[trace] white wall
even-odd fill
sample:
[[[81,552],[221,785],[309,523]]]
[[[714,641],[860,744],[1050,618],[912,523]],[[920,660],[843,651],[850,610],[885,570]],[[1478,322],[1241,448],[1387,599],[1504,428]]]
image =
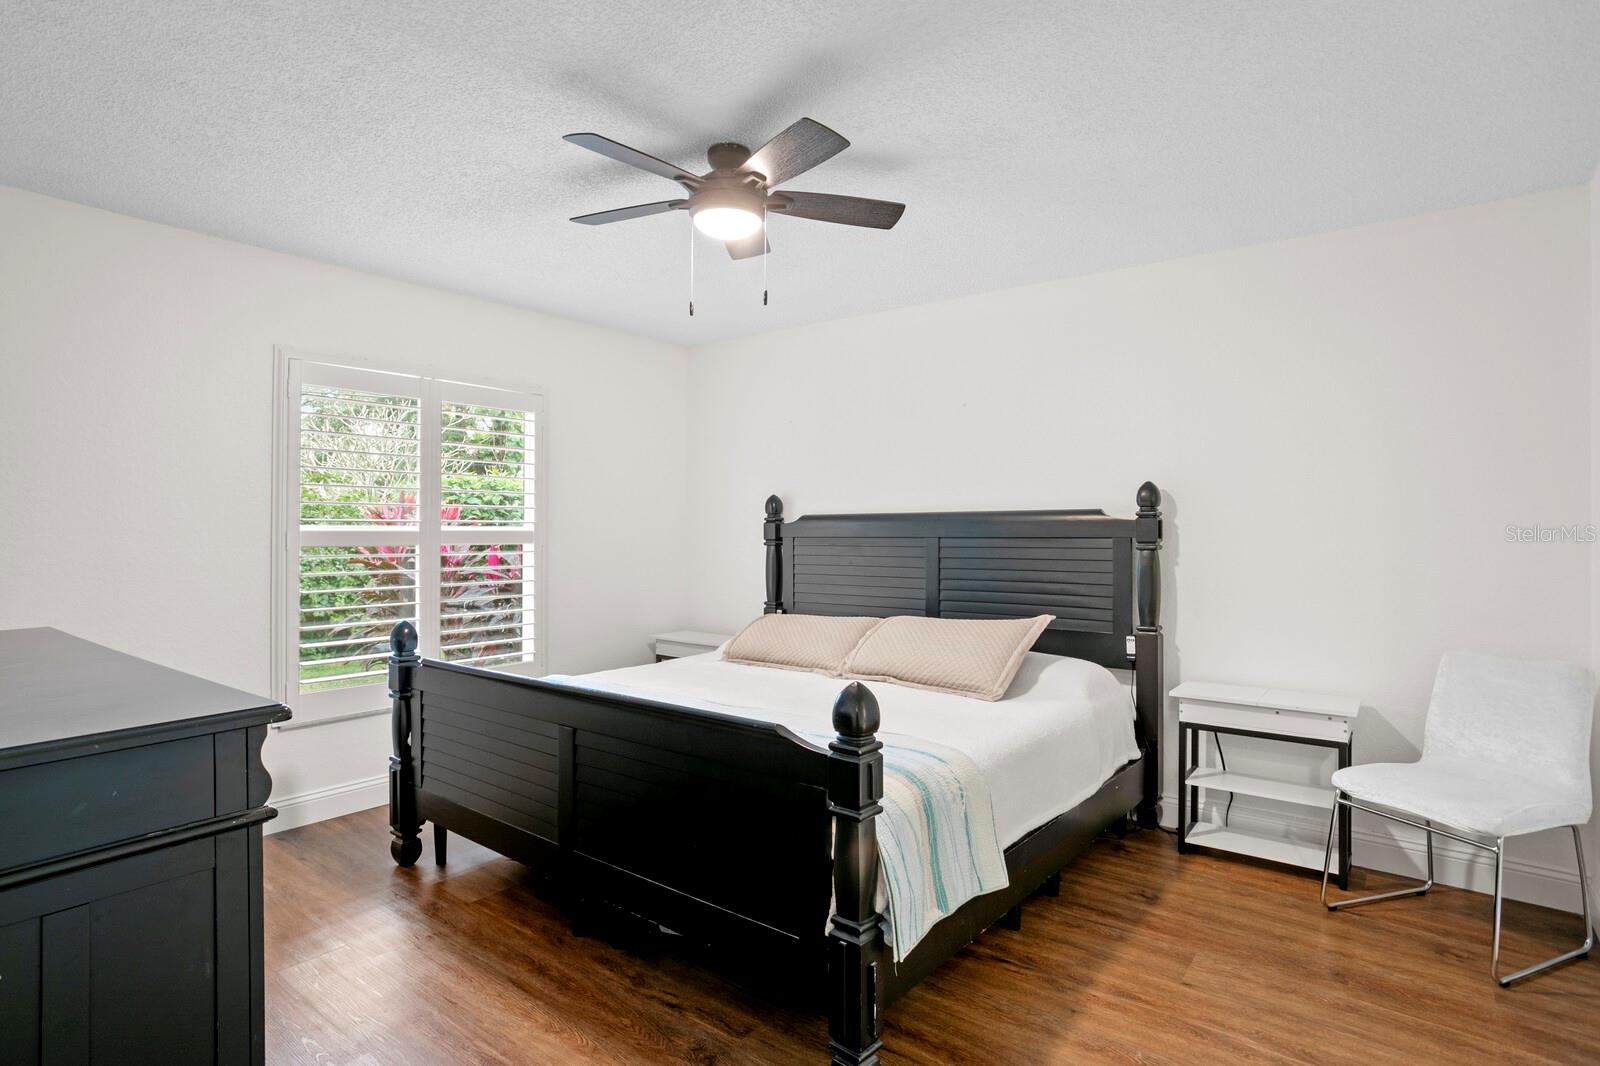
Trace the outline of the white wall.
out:
[[[1093,506],[1130,514],[1136,487],[1149,477],[1166,493],[1165,620],[1170,635],[1168,682],[1199,678],[1358,693],[1364,702],[1355,749],[1358,761],[1415,758],[1436,661],[1452,647],[1583,661],[1589,656],[1589,549],[1583,545],[1507,543],[1506,524],[1582,524],[1589,515],[1590,340],[1585,189],[1568,189],[1429,216],[848,319],[707,346],[694,352],[690,372],[694,621],[727,630],[756,614],[762,597],[761,500],[776,491],[791,515],[825,511]],[[1518,843],[1511,880],[1516,893],[1575,906],[1571,849],[1558,839]],[[1368,823],[1357,836],[1357,862],[1404,868],[1416,855],[1390,844],[1390,831]],[[1174,796],[1174,760],[1168,759],[1165,790]]]
[[[1598,168],[1589,185],[1587,230],[1590,255],[1588,269],[1590,299],[1589,316],[1591,354],[1590,435],[1590,523],[1600,528],[1600,168]],[[1600,675],[1600,545],[1595,545],[1590,554],[1591,640],[1589,663],[1591,670]],[[1600,819],[1592,819],[1584,843],[1587,854],[1587,866],[1591,879],[1591,898],[1593,914],[1600,915]],[[1600,801],[1600,702],[1597,702],[1596,723],[1591,739],[1591,772],[1593,795]]]
[[[269,590],[273,346],[400,361],[471,379],[475,374],[547,388],[547,455],[539,474],[548,478],[548,665],[554,671],[573,672],[647,660],[647,634],[681,624],[685,523],[685,354],[676,346],[334,267],[0,187],[0,628],[46,624],[246,690],[269,690]],[[265,751],[284,825],[380,803],[389,743],[386,718],[372,718],[271,735]]]

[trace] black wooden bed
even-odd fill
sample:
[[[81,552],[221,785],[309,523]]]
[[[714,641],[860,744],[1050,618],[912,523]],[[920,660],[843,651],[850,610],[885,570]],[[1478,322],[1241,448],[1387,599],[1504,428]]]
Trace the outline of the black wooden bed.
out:
[[[888,616],[904,614],[972,618],[1056,615],[1034,649],[1134,671],[1139,758],[1116,772],[1088,799],[1005,849],[1009,887],[971,900],[936,925],[896,967],[873,905],[879,872],[875,817],[883,788],[877,701],[861,683],[845,684],[832,712],[837,739],[824,750],[773,724],[419,658],[413,626],[396,626],[390,663],[394,754],[390,761],[391,851],[402,867],[419,859],[421,823],[432,822],[440,862],[447,832],[455,832],[550,874],[568,897],[602,901],[682,933],[730,945],[766,970],[825,974],[833,1062],[877,1063],[882,1009],[996,921],[1018,921],[1024,898],[1057,885],[1061,868],[1106,829],[1156,825],[1163,656],[1159,611],[1160,492],[1148,481],[1138,492],[1134,519],[1081,510],[808,516],[786,523],[776,496],[765,505],[766,612]]]

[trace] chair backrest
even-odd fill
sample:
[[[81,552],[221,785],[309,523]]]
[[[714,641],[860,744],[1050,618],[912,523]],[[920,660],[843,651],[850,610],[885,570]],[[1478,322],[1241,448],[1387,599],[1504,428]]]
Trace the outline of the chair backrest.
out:
[[[1470,759],[1536,772],[1543,780],[1560,787],[1581,787],[1586,795],[1589,789],[1589,753],[1593,714],[1593,681],[1588,671],[1565,663],[1527,660],[1460,652],[1446,654],[1440,662],[1426,721],[1423,758]]]

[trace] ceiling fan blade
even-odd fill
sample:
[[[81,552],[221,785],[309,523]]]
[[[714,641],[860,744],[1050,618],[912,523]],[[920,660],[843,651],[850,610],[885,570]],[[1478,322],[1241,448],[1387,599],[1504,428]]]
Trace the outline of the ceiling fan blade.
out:
[[[768,203],[768,210],[796,217],[847,225],[885,229],[890,229],[898,222],[905,210],[905,204],[851,196],[785,191],[773,194]]]
[[[689,202],[683,198],[609,210],[573,217],[571,221],[587,225],[598,225],[647,216],[684,208]]]
[[[740,169],[745,172],[757,172],[764,176],[767,187],[774,187],[824,162],[849,146],[850,142],[833,130],[809,118],[802,118],[774,137],[749,157]]]
[[[771,252],[770,241],[766,240],[764,231],[759,231],[748,237],[725,242],[731,258],[737,260],[759,256]]]
[[[699,184],[700,178],[690,171],[595,133],[584,132],[565,135],[564,140],[615,160],[656,174],[692,187]]]

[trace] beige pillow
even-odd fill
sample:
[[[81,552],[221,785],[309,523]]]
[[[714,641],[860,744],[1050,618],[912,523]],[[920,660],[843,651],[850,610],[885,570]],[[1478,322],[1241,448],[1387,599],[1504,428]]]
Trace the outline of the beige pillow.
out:
[[[769,614],[758,617],[729,642],[723,656],[724,661],[820,673],[838,677],[847,656],[863,637],[883,620],[873,617],[842,617],[800,614]]]
[[[1042,615],[1033,618],[977,620],[898,616],[887,619],[862,639],[845,662],[842,676],[865,680],[878,680],[992,701],[1002,699],[1029,649],[1054,616]]]

